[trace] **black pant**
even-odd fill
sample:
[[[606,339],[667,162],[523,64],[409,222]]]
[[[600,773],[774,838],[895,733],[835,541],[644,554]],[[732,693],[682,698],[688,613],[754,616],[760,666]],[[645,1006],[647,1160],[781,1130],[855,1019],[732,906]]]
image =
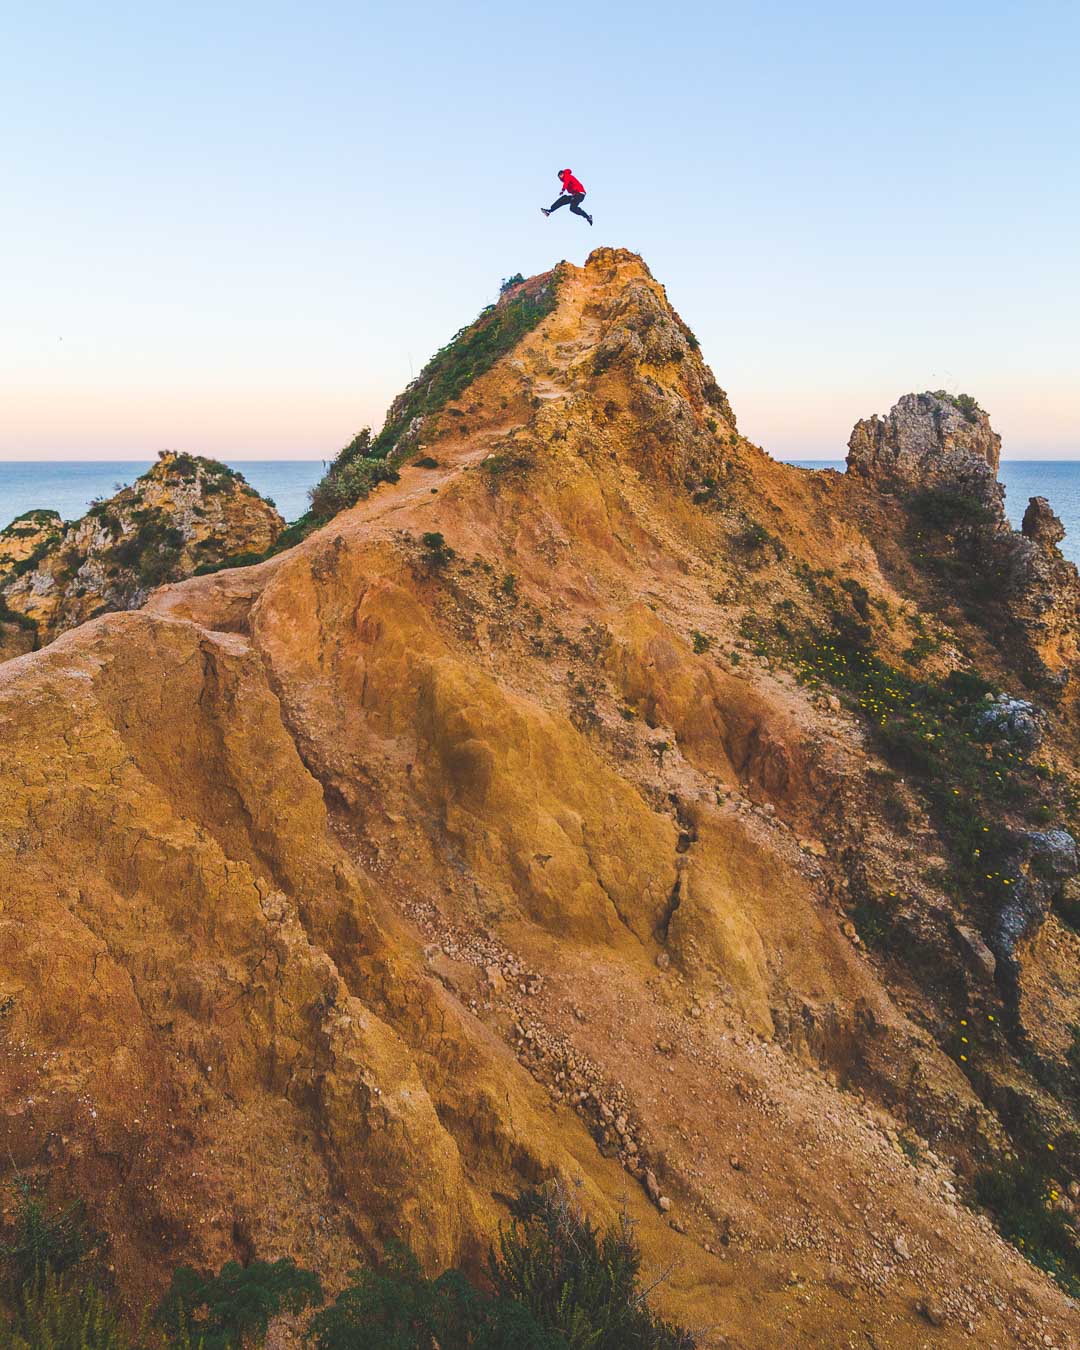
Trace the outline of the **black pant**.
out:
[[[572,193],[562,195],[553,203],[549,210],[553,212],[563,206],[569,204],[571,213],[587,218],[589,214],[580,209],[586,193]]]

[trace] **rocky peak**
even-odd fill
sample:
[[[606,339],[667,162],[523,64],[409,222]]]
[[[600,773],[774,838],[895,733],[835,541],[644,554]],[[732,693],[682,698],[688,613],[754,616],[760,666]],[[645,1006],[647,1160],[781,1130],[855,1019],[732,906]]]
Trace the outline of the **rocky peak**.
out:
[[[215,460],[167,450],[143,476],[108,499],[96,502],[81,519],[64,525],[54,511],[34,511],[11,523],[0,537],[0,604],[8,626],[0,636],[0,659],[5,659],[103,612],[140,607],[155,586],[207,570],[234,556],[261,553],[272,545],[285,525],[275,507],[248,485],[241,475]]]
[[[952,396],[939,391],[903,395],[885,418],[875,415],[856,424],[849,440],[848,469],[869,479],[911,487],[930,486],[943,477],[963,476],[984,481],[995,480],[1000,460],[1001,437],[992,429],[988,416],[969,395]]]
[[[582,269],[563,262],[547,273],[505,283],[498,299],[440,349],[389,407],[383,429],[374,437],[366,429],[342,450],[312,495],[312,509],[294,532],[297,538],[365,498],[377,487],[397,481],[399,470],[410,463],[456,453],[465,442],[489,445],[493,455],[536,458],[588,446],[652,474],[690,485],[714,485],[725,474],[740,443],[731,404],[701,356],[699,344],[641,258],[628,250],[603,247],[593,250]]]
[[[1059,517],[1055,514],[1046,498],[1039,496],[1029,498],[1029,503],[1024,515],[1021,528],[1023,535],[1045,548],[1055,548],[1065,538],[1065,529]]]

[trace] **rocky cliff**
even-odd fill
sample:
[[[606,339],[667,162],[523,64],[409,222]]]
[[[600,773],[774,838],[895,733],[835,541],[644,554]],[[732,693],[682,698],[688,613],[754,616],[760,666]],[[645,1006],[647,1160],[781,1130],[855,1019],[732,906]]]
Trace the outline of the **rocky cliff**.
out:
[[[1067,1346],[1077,1335],[1074,1193],[1080,1194],[1076,1045],[1080,992],[1075,900],[1076,722],[1066,697],[1033,681],[1027,650],[1000,642],[1001,625],[1030,621],[986,591],[967,517],[932,469],[887,491],[876,473],[812,473],[773,461],[744,437],[691,332],[634,254],[598,248],[583,267],[559,266],[547,302],[477,361],[474,329],[438,368],[454,372],[400,433],[358,445],[365,497],[266,562],[159,588],[138,611],[103,616],[0,669],[0,842],[7,879],[0,922],[0,1134],[9,1163],[88,1199],[122,1286],[141,1299],[177,1261],[292,1255],[334,1283],[389,1236],[409,1240],[428,1269],[477,1264],[516,1187],[551,1177],[574,1181],[599,1217],[626,1203],[650,1265],[670,1268],[660,1302],[712,1346]],[[945,413],[922,446],[904,431],[903,459],[929,461],[962,433]],[[1026,544],[1056,568],[1054,532],[1036,507]],[[463,382],[453,353],[472,352]]]
[[[893,480],[921,487],[945,472],[968,466],[966,461],[979,461],[995,476],[1000,462],[1001,438],[991,427],[988,415],[969,394],[955,396],[942,391],[903,395],[885,418],[875,415],[856,424],[849,441],[848,469],[880,483]]]
[[[273,544],[285,525],[275,508],[256,493],[238,473],[215,461],[182,453],[163,452],[151,469],[130,486],[97,503],[80,520],[64,525],[55,511],[33,511],[15,520],[0,535],[0,660],[52,640],[63,631],[105,612],[139,607],[155,586],[212,568],[237,555],[261,555]]]

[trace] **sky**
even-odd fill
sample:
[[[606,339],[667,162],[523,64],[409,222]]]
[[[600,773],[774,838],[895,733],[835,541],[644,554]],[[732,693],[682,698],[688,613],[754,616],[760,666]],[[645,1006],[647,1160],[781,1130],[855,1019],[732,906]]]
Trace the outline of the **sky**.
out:
[[[10,0],[0,13],[0,459],[148,458],[165,446],[232,458],[328,458],[364,424],[380,425],[387,404],[432,353],[495,296],[502,277],[539,272],[605,243],[640,251],[699,340],[747,435],[781,458],[842,456],[853,422],[924,388],[974,393],[1003,435],[1006,457],[1080,458],[1080,173],[1080,5],[1061,3],[707,3],[387,4],[343,3],[32,3]],[[595,228],[565,212],[543,218],[566,165],[584,181]]]

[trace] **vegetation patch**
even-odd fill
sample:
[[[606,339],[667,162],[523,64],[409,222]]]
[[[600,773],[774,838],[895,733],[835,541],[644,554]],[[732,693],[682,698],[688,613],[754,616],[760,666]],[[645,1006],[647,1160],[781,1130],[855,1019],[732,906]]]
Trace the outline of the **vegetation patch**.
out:
[[[933,391],[935,397],[959,409],[970,423],[976,423],[978,418],[984,411],[973,396],[965,393],[953,395],[943,390]]]
[[[454,549],[450,547],[441,532],[429,532],[422,535],[420,540],[427,563],[433,569],[441,569],[448,565],[456,555]]]
[[[850,706],[862,712],[880,749],[894,768],[918,781],[965,877],[982,892],[1000,892],[1013,882],[996,868],[1010,841],[1000,822],[1005,812],[1037,804],[1042,779],[1023,751],[1004,739],[991,741],[975,721],[993,687],[974,673],[954,672],[941,682],[919,680],[892,667],[850,639],[850,625],[802,646],[798,662],[799,679],[813,687],[827,685],[843,694]]]
[[[485,309],[473,323],[460,330],[427,364],[418,376],[392,405],[385,424],[367,452],[374,458],[384,458],[393,451],[406,431],[417,418],[430,416],[458,398],[468,386],[485,373],[554,310],[557,298],[557,277],[553,275],[529,287],[514,283],[498,304]]]
[[[283,1312],[298,1313],[306,1308],[322,1304],[324,1297],[318,1276],[286,1258],[270,1263],[256,1259],[245,1266],[228,1261],[217,1275],[182,1266],[174,1272],[171,1284],[155,1315],[155,1322],[165,1331],[171,1345],[187,1340],[202,1350],[223,1350],[264,1341],[271,1320]]]
[[[103,561],[106,569],[112,572],[127,570],[135,574],[141,586],[149,588],[159,585],[175,576],[180,560],[185,540],[184,534],[161,508],[151,507],[133,511],[132,517],[133,530],[104,552]]]
[[[10,607],[4,595],[0,592],[0,623],[10,623],[28,631],[32,631],[36,634],[38,630],[36,621],[29,615]]]
[[[291,1260],[228,1262],[216,1273],[180,1266],[152,1317],[134,1327],[125,1319],[93,1259],[80,1209],[55,1213],[23,1204],[16,1221],[16,1240],[0,1249],[5,1307],[0,1312],[0,1350],[236,1350],[263,1345],[273,1318],[318,1308],[304,1339],[317,1350],[630,1350],[694,1350],[694,1337],[655,1314],[641,1281],[641,1254],[628,1218],[601,1229],[557,1186],[522,1192],[511,1205],[512,1223],[501,1227],[491,1248],[482,1284],[453,1268],[429,1280],[408,1247],[391,1243],[377,1264],[360,1266],[332,1304],[325,1305],[320,1277]]]
[[[425,366],[419,375],[391,405],[381,432],[373,438],[370,429],[361,430],[339,453],[322,479],[310,492],[311,509],[280,536],[266,556],[294,546],[320,525],[366,496],[382,482],[398,480],[397,470],[416,449],[414,442],[421,425],[451,403],[554,310],[557,300],[558,271],[528,283],[519,274],[503,281],[499,303],[487,307],[473,323],[460,330]],[[437,462],[428,455],[418,462],[424,467],[437,467]]]
[[[977,1202],[990,1210],[1000,1234],[1018,1248],[1030,1262],[1047,1273],[1073,1298],[1080,1298],[1080,1239],[1058,1206],[1061,1196],[1047,1166],[1031,1161],[985,1170],[976,1178],[975,1195]]]
[[[973,495],[954,489],[939,487],[922,489],[911,496],[908,501],[909,510],[917,522],[944,533],[953,534],[961,528],[981,525],[991,522],[993,514],[982,501]]]

